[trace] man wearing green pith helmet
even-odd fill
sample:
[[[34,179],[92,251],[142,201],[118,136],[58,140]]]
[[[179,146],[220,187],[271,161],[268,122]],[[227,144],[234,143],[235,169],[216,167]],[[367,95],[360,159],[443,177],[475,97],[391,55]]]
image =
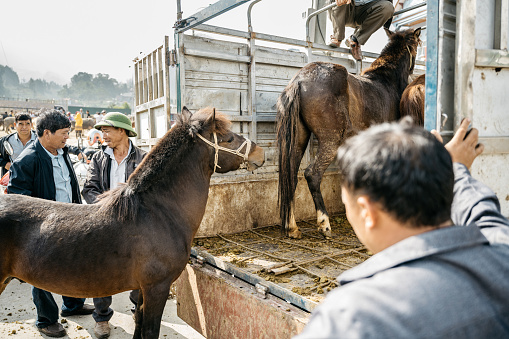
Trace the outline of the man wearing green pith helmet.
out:
[[[100,151],[95,153],[91,160],[87,177],[82,194],[87,203],[91,204],[96,202],[99,195],[109,190],[117,187],[119,183],[125,183],[134,170],[141,162],[146,154],[146,152],[135,146],[129,138],[137,135],[132,126],[130,119],[122,113],[116,112],[111,112],[102,117],[104,118],[93,127],[102,131],[105,144]],[[94,298],[95,310],[93,314],[96,324],[94,331],[97,338],[105,338],[109,337],[110,330],[108,322],[113,315],[113,311],[110,307],[112,300],[112,296],[100,298]],[[138,299],[138,289],[131,292],[130,298],[136,307]]]

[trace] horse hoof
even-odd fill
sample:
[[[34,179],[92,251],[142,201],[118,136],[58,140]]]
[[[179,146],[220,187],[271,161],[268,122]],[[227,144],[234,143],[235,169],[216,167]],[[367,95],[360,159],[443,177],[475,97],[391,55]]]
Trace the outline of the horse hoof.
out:
[[[297,229],[297,230],[290,232],[289,232],[288,236],[291,238],[296,239],[300,239],[302,238],[302,234],[300,230]]]

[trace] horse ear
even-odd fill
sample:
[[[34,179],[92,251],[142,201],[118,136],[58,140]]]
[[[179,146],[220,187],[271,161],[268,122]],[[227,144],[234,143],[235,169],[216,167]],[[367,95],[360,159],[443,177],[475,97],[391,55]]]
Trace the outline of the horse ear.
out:
[[[208,120],[208,124],[210,125],[212,131],[215,131],[216,129],[216,111],[215,106],[211,115]]]
[[[420,27],[418,28],[414,31],[414,36],[415,38],[419,38],[421,33],[421,29]]]
[[[389,39],[391,39],[395,33],[384,27],[385,32]]]
[[[184,120],[188,120],[192,115],[192,113],[188,110],[186,106],[185,105],[182,109],[182,114],[184,118]]]

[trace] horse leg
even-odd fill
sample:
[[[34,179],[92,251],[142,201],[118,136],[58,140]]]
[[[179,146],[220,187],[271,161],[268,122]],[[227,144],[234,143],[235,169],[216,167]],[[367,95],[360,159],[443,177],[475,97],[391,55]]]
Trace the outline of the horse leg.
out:
[[[329,237],[331,236],[331,230],[329,218],[323,199],[320,188],[320,185],[325,171],[335,158],[340,142],[334,139],[335,140],[319,141],[318,152],[314,162],[305,170],[305,177],[314,202],[317,213],[317,221],[318,229],[324,236]]]
[[[13,278],[11,277],[5,277],[7,278],[2,278],[0,281],[1,281],[0,288],[0,296],[2,293],[5,289],[9,283]]]
[[[168,297],[171,284],[167,281],[148,287],[142,287],[143,301],[142,319],[140,319],[141,325],[141,334],[143,339],[157,339],[159,335],[163,311]],[[136,319],[136,327],[138,330],[138,319]]]
[[[309,140],[310,136],[310,132],[304,125],[300,119],[297,127],[298,131],[299,138],[297,142],[297,146],[294,161],[295,161],[294,165],[296,169],[295,175],[297,175],[299,167],[307,147]],[[302,238],[302,234],[297,225],[294,212],[295,206],[295,202],[291,201],[290,212],[288,228],[289,229],[288,236],[291,238],[298,239]],[[296,185],[292,188],[295,193]],[[297,183],[297,178],[294,182]]]
[[[133,339],[141,339],[142,337],[142,332],[141,334],[143,319],[143,312],[144,308],[143,295],[142,291],[140,290],[138,298],[137,305],[135,312],[135,331],[133,337]]]

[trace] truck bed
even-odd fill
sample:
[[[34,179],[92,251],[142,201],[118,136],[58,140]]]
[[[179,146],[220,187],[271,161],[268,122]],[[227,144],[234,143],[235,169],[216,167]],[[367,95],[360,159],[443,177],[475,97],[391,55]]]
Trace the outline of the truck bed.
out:
[[[303,234],[302,239],[291,239],[282,235],[279,225],[256,228],[243,232],[206,238],[196,239],[193,244],[192,257],[201,262],[205,262],[223,270],[249,283],[257,288],[277,296],[309,312],[325,297],[327,293],[337,286],[336,277],[344,271],[361,263],[370,256],[366,248],[361,244],[344,215],[331,218],[332,238],[326,239],[318,232],[313,220],[298,223],[299,227]]]

